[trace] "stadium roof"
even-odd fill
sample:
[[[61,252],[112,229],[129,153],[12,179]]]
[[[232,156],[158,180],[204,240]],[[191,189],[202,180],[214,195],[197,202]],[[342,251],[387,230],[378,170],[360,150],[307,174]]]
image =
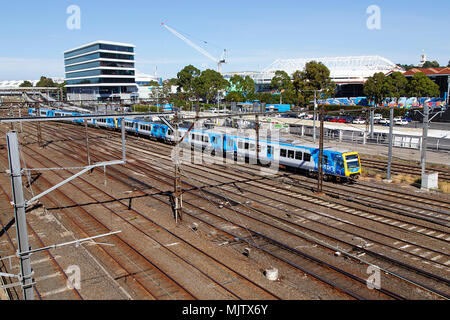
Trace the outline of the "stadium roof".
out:
[[[404,71],[396,65],[396,64],[389,60],[380,56],[351,56],[347,57],[335,57],[291,59],[278,59],[262,71],[258,78],[263,81],[273,77],[274,73],[278,70],[282,70],[291,75],[298,70],[302,71],[307,63],[313,61],[321,62],[329,69],[332,80],[338,83],[361,83],[365,81],[376,73],[381,72],[387,74],[394,71]]]

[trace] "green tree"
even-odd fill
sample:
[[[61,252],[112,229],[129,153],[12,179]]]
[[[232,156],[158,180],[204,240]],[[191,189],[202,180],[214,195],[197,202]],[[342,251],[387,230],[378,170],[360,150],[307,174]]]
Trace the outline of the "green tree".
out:
[[[143,86],[155,87],[159,87],[160,86],[158,82],[153,80],[151,81],[147,84]]]
[[[243,88],[244,92],[243,92],[246,97],[249,96],[253,95],[255,92],[255,83],[253,79],[249,76],[246,76],[244,79],[244,84]]]
[[[44,76],[43,75],[40,79],[40,80],[36,85],[36,87],[58,87],[58,83],[57,85],[51,78],[47,78]]]
[[[384,73],[380,72],[374,74],[371,78],[370,76],[364,85],[363,91],[365,95],[374,102],[376,106],[380,106],[384,99],[387,98],[392,88],[390,89],[390,85]]]
[[[194,82],[194,86],[196,94],[203,97],[207,100],[207,103],[217,97],[218,93],[223,90],[229,85],[228,81],[224,79],[222,75],[218,72],[211,69],[207,69],[201,73],[200,77],[197,78]]]
[[[417,67],[411,64],[407,65],[408,64],[397,64],[397,66],[407,71],[412,69],[415,68]]]
[[[33,84],[29,81],[25,81],[18,87],[33,87]]]
[[[231,77],[229,82],[230,84],[228,88],[229,88],[229,91],[232,91],[237,92],[241,94],[243,94],[244,90],[244,81],[245,81],[243,77],[239,75],[235,75]]]
[[[178,92],[184,91],[184,95],[186,96],[187,100],[189,100],[193,97],[196,92],[197,86],[197,82],[195,79],[199,77],[201,73],[200,70],[191,65],[184,67],[179,73],[178,71],[177,78]]]
[[[66,100],[67,94],[67,90],[66,86],[67,82],[65,80],[63,83],[57,84],[55,85],[60,89],[58,95],[62,92],[62,97],[59,97],[63,100]]]
[[[243,102],[245,99],[243,95],[239,92],[233,91],[231,92],[230,92],[226,95],[225,100],[228,102]]]
[[[423,73],[418,71],[411,79],[409,83],[409,95],[412,97],[439,97],[440,93],[439,86]]]
[[[276,71],[274,76],[272,79],[271,83],[271,87],[280,92],[284,90],[288,90],[293,89],[293,85],[290,76],[284,71],[279,70],[277,71]]]
[[[388,94],[391,98],[395,98],[397,103],[398,103],[400,97],[405,96],[407,93],[408,85],[408,81],[406,77],[400,72],[394,72],[386,79],[387,83],[386,82]]]
[[[275,96],[270,93],[266,92],[261,92],[263,93],[258,93],[256,96],[257,99],[255,99],[260,101],[260,103],[273,104],[277,103],[278,101],[276,100],[278,100]]]
[[[314,99],[314,92],[320,90],[322,91],[318,94],[318,98],[325,99],[329,97],[334,96],[336,85],[331,79],[329,69],[320,62],[312,61],[307,63],[304,70],[294,72],[293,76],[293,85],[297,98],[298,103],[301,105],[305,105]]]
[[[440,66],[439,62],[435,61],[426,61],[422,67],[423,68],[439,68]]]
[[[293,96],[294,87],[291,79],[289,75],[284,71],[280,70],[276,71],[274,76],[272,79],[271,83],[271,87],[280,92],[280,102],[284,101],[285,103],[289,103]],[[286,101],[285,96],[289,97]]]

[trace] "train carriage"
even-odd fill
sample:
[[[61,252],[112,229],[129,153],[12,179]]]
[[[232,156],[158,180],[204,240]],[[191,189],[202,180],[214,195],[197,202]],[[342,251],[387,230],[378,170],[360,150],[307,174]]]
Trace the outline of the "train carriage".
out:
[[[212,129],[208,130],[191,130],[181,144],[189,148],[206,151],[210,154],[221,154],[225,157],[234,156],[235,159],[239,158],[247,160],[259,160],[261,164],[267,164],[276,163],[287,168],[300,169],[314,174],[318,172],[319,166],[319,149],[312,145],[303,145],[298,141],[292,141],[282,138],[276,141],[269,141],[262,139],[258,142],[254,137],[248,137],[227,134],[227,131],[220,129]],[[334,148],[324,148],[323,155],[323,171],[326,178],[335,177],[338,181],[342,178],[354,180],[361,175],[361,161],[358,153]],[[154,138],[161,141],[173,143],[175,141],[174,132],[165,124],[132,119],[124,119],[126,131]],[[122,119],[115,117],[90,120],[87,123],[110,129],[120,129]],[[40,109],[40,116],[46,117],[61,116],[76,116],[84,114],[65,111],[45,109]],[[179,128],[179,138],[186,136],[187,128]],[[36,116],[36,108],[29,108],[30,116]],[[83,119],[71,120],[76,123],[84,122]]]

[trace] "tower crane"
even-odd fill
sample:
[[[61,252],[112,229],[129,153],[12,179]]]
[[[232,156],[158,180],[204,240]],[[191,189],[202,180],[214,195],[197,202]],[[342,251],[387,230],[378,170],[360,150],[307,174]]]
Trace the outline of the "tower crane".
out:
[[[224,49],[224,51],[220,58],[218,59],[213,56],[205,50],[194,43],[169,26],[163,22],[162,25],[164,27],[168,30],[173,34],[185,42],[190,46],[217,64],[217,70],[220,74],[221,70],[221,65],[227,63],[226,60],[226,49]]]

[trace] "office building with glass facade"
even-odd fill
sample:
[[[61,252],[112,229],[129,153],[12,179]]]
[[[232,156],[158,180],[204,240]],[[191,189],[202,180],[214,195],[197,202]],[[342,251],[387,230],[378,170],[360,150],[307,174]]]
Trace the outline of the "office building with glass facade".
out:
[[[137,98],[137,87],[135,79],[135,46],[130,44],[102,41],[96,41],[64,52],[65,76],[68,100],[72,101],[87,100],[105,101],[108,100],[132,100]]]

